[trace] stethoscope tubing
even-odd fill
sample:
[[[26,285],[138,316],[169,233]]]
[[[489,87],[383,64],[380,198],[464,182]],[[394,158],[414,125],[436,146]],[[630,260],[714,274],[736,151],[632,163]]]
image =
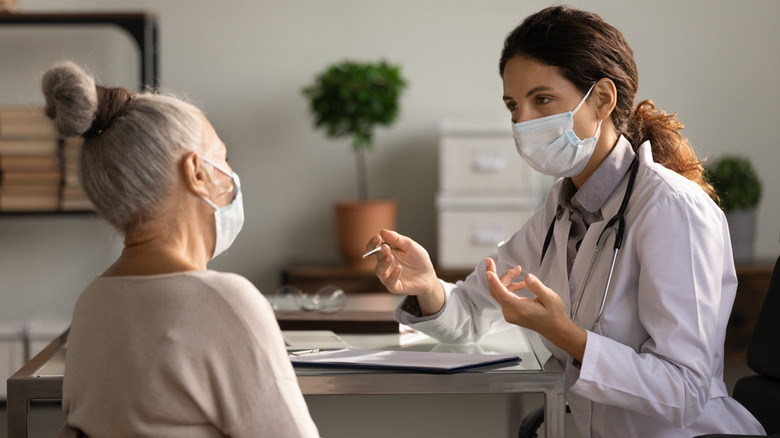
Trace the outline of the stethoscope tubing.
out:
[[[603,243],[602,239],[607,231],[611,229],[615,231],[615,239],[613,247],[613,254],[608,275],[607,280],[597,315],[592,327],[590,330],[594,332],[599,323],[604,311],[618,254],[621,248],[623,239],[625,232],[625,213],[631,195],[638,170],[638,159],[635,157],[631,165],[629,179],[623,199],[617,213],[609,220],[597,239],[596,246],[583,282],[578,294],[578,299],[571,316],[572,321],[576,321],[580,305],[583,299],[585,290],[591,277],[598,255],[603,247]],[[556,214],[546,235],[541,258],[543,259],[551,240],[555,223],[560,218],[561,214]]]

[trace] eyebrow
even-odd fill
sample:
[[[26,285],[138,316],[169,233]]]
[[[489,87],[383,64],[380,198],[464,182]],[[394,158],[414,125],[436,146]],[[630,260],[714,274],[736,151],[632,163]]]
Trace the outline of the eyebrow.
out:
[[[529,97],[534,94],[541,91],[552,91],[554,90],[551,86],[541,85],[543,86],[538,86],[530,90],[526,95],[526,97]]]
[[[529,97],[538,92],[543,91],[554,91],[554,88],[549,86],[543,85],[542,86],[538,86],[532,89],[527,92],[526,97]],[[514,98],[510,96],[504,95],[503,98],[504,101],[510,100],[514,100]]]

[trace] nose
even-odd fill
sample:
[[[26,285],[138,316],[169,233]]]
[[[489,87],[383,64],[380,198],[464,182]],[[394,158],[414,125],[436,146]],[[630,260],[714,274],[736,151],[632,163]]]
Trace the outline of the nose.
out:
[[[520,107],[511,112],[512,123],[516,124],[519,123],[534,119],[535,117],[532,112],[526,109],[524,112]]]

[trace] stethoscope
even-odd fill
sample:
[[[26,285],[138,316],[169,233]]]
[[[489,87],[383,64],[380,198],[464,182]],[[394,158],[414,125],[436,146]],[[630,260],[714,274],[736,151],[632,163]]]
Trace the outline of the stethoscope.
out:
[[[615,215],[609,220],[600,234],[583,283],[579,292],[579,297],[571,317],[573,321],[576,321],[577,314],[599,253],[603,247],[603,243],[606,241],[607,231],[611,230],[615,231],[615,237],[611,265],[602,297],[599,310],[593,325],[590,331],[595,331],[598,324],[603,313],[616,261],[622,242],[625,232],[625,213],[633,188],[639,164],[636,156],[631,165],[629,178],[626,190],[620,207]],[[543,260],[552,238],[555,224],[561,215],[557,214],[551,223],[545,239],[542,251],[540,265]]]

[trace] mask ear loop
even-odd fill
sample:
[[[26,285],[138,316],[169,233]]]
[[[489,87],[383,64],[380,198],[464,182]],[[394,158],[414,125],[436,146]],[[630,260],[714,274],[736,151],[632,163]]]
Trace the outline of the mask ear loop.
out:
[[[575,114],[584,103],[594,88],[596,84],[597,83],[594,83],[577,106],[572,112],[572,116]],[[604,119],[600,120],[599,121],[596,132],[594,133],[593,138],[597,138],[600,132],[601,125],[602,125],[603,120]]]
[[[202,199],[206,202],[216,211],[220,210],[219,209],[219,207],[212,201],[206,197],[205,196],[201,196]]]
[[[584,103],[589,96],[594,87],[595,87],[596,83],[594,83],[576,107],[572,112],[572,115],[574,115]]]
[[[216,169],[231,178],[232,183],[234,187],[234,190],[238,190],[238,184],[233,175],[206,157],[199,154],[200,159],[208,163]],[[220,208],[214,202],[206,197],[202,196],[200,197],[209,204],[217,212]]]

